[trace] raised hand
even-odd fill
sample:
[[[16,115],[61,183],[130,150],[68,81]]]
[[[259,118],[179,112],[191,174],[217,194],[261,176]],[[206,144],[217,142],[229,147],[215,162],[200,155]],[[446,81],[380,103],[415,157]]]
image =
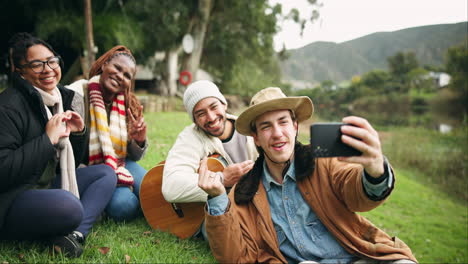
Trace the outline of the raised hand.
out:
[[[253,168],[254,162],[251,160],[247,160],[245,161],[240,163],[236,163],[228,166],[223,170],[224,178],[224,184],[226,187],[230,187],[237,183],[242,176],[248,172]]]
[[[67,118],[64,113],[60,113],[62,114],[56,114],[50,118],[46,125],[46,133],[48,136],[50,140],[53,145],[56,145],[62,137],[68,137],[70,133],[70,129],[66,124]]]
[[[77,113],[73,111],[67,110],[68,111],[64,112],[65,120],[67,128],[71,131],[69,132],[79,132],[83,131],[84,127],[84,122],[81,116]]]
[[[221,183],[221,178],[220,174],[210,171],[207,166],[207,158],[205,158],[200,162],[200,166],[198,172],[199,173],[198,186],[208,194],[213,197],[219,196],[220,195],[226,192],[225,188],[222,182]]]
[[[129,127],[130,125],[129,134],[130,138],[135,140],[140,146],[142,146],[146,139],[146,134],[147,130],[146,123],[145,123],[143,115],[142,115],[136,119],[132,113],[130,109],[128,109]],[[140,106],[140,112],[143,113],[143,106]]]
[[[384,161],[379,136],[377,132],[369,123],[366,119],[354,116],[349,116],[342,119],[342,122],[354,125],[355,126],[341,126],[342,138],[341,138],[344,143],[362,152],[362,156],[342,157],[337,158],[342,161],[362,164],[366,172],[371,176],[376,178],[380,176],[384,173]]]

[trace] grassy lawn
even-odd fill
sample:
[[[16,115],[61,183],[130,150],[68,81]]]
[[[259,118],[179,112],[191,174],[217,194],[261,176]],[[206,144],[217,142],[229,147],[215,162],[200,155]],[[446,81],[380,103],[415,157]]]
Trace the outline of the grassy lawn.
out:
[[[363,214],[377,226],[386,231],[389,235],[398,237],[410,246],[414,254],[420,263],[468,263],[468,231],[467,206],[459,202],[455,201],[442,192],[433,189],[412,179],[410,175],[415,171],[397,170],[397,174],[395,190],[386,202],[381,206],[371,211]]]
[[[369,213],[364,213],[374,224],[388,232],[392,236],[397,236],[409,245],[418,259],[422,263],[468,263],[468,237],[467,210],[466,203],[449,197],[444,193],[428,185],[415,180],[416,170],[407,170],[396,168],[397,177],[396,188],[393,194],[385,204]],[[11,263],[214,263],[215,261],[211,254],[207,243],[198,239],[181,240],[170,234],[151,229],[143,217],[129,223],[117,223],[107,220],[98,222],[88,237],[84,253],[80,259],[68,259],[52,254],[46,246],[37,242],[0,242],[0,264]],[[186,112],[169,112],[167,113],[152,113],[144,115],[149,127],[148,133],[150,148],[141,164],[148,170],[160,161],[165,159],[166,154],[172,145],[181,129],[191,122]],[[301,141],[306,141],[306,135],[301,135]]]

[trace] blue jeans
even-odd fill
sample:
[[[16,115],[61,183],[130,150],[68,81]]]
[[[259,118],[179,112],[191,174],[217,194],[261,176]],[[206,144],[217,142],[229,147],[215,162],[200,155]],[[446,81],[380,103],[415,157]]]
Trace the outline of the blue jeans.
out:
[[[133,192],[129,187],[119,186],[116,188],[110,201],[106,208],[106,213],[108,217],[116,221],[128,221],[133,219],[142,214],[139,199],[139,193],[142,180],[147,171],[133,160],[126,159],[125,163],[125,167],[132,175],[134,179]]]
[[[107,165],[101,164],[78,169],[76,170],[77,182],[80,195],[80,200],[69,192],[64,190],[60,189],[61,183],[60,175],[57,176],[50,189],[29,189],[19,194],[11,205],[8,213],[5,218],[5,224],[3,228],[0,232],[2,238],[19,240],[51,237],[61,235],[65,235],[75,230],[79,231],[86,236],[96,220],[100,215],[108,203],[115,188],[116,182],[115,172]]]

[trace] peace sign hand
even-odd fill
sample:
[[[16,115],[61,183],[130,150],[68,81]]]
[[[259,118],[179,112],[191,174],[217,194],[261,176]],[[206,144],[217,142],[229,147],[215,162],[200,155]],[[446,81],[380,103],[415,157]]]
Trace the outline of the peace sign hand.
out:
[[[129,120],[129,128],[130,138],[135,140],[138,145],[142,146],[144,143],[146,139],[146,134],[147,128],[144,119],[143,115],[142,115],[136,119],[132,113],[130,109],[127,109]],[[142,114],[143,112],[143,106],[140,106],[140,110]]]

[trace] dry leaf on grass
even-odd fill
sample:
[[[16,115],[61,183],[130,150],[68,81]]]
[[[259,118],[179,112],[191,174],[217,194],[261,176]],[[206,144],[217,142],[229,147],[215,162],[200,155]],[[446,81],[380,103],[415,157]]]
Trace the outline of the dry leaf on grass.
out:
[[[152,231],[147,231],[143,232],[143,235],[148,235],[152,234]]]
[[[106,255],[110,250],[110,248],[108,247],[101,247],[98,249],[102,255]]]
[[[55,252],[60,253],[61,253],[61,248],[59,246],[55,245],[54,244],[54,248]]]

